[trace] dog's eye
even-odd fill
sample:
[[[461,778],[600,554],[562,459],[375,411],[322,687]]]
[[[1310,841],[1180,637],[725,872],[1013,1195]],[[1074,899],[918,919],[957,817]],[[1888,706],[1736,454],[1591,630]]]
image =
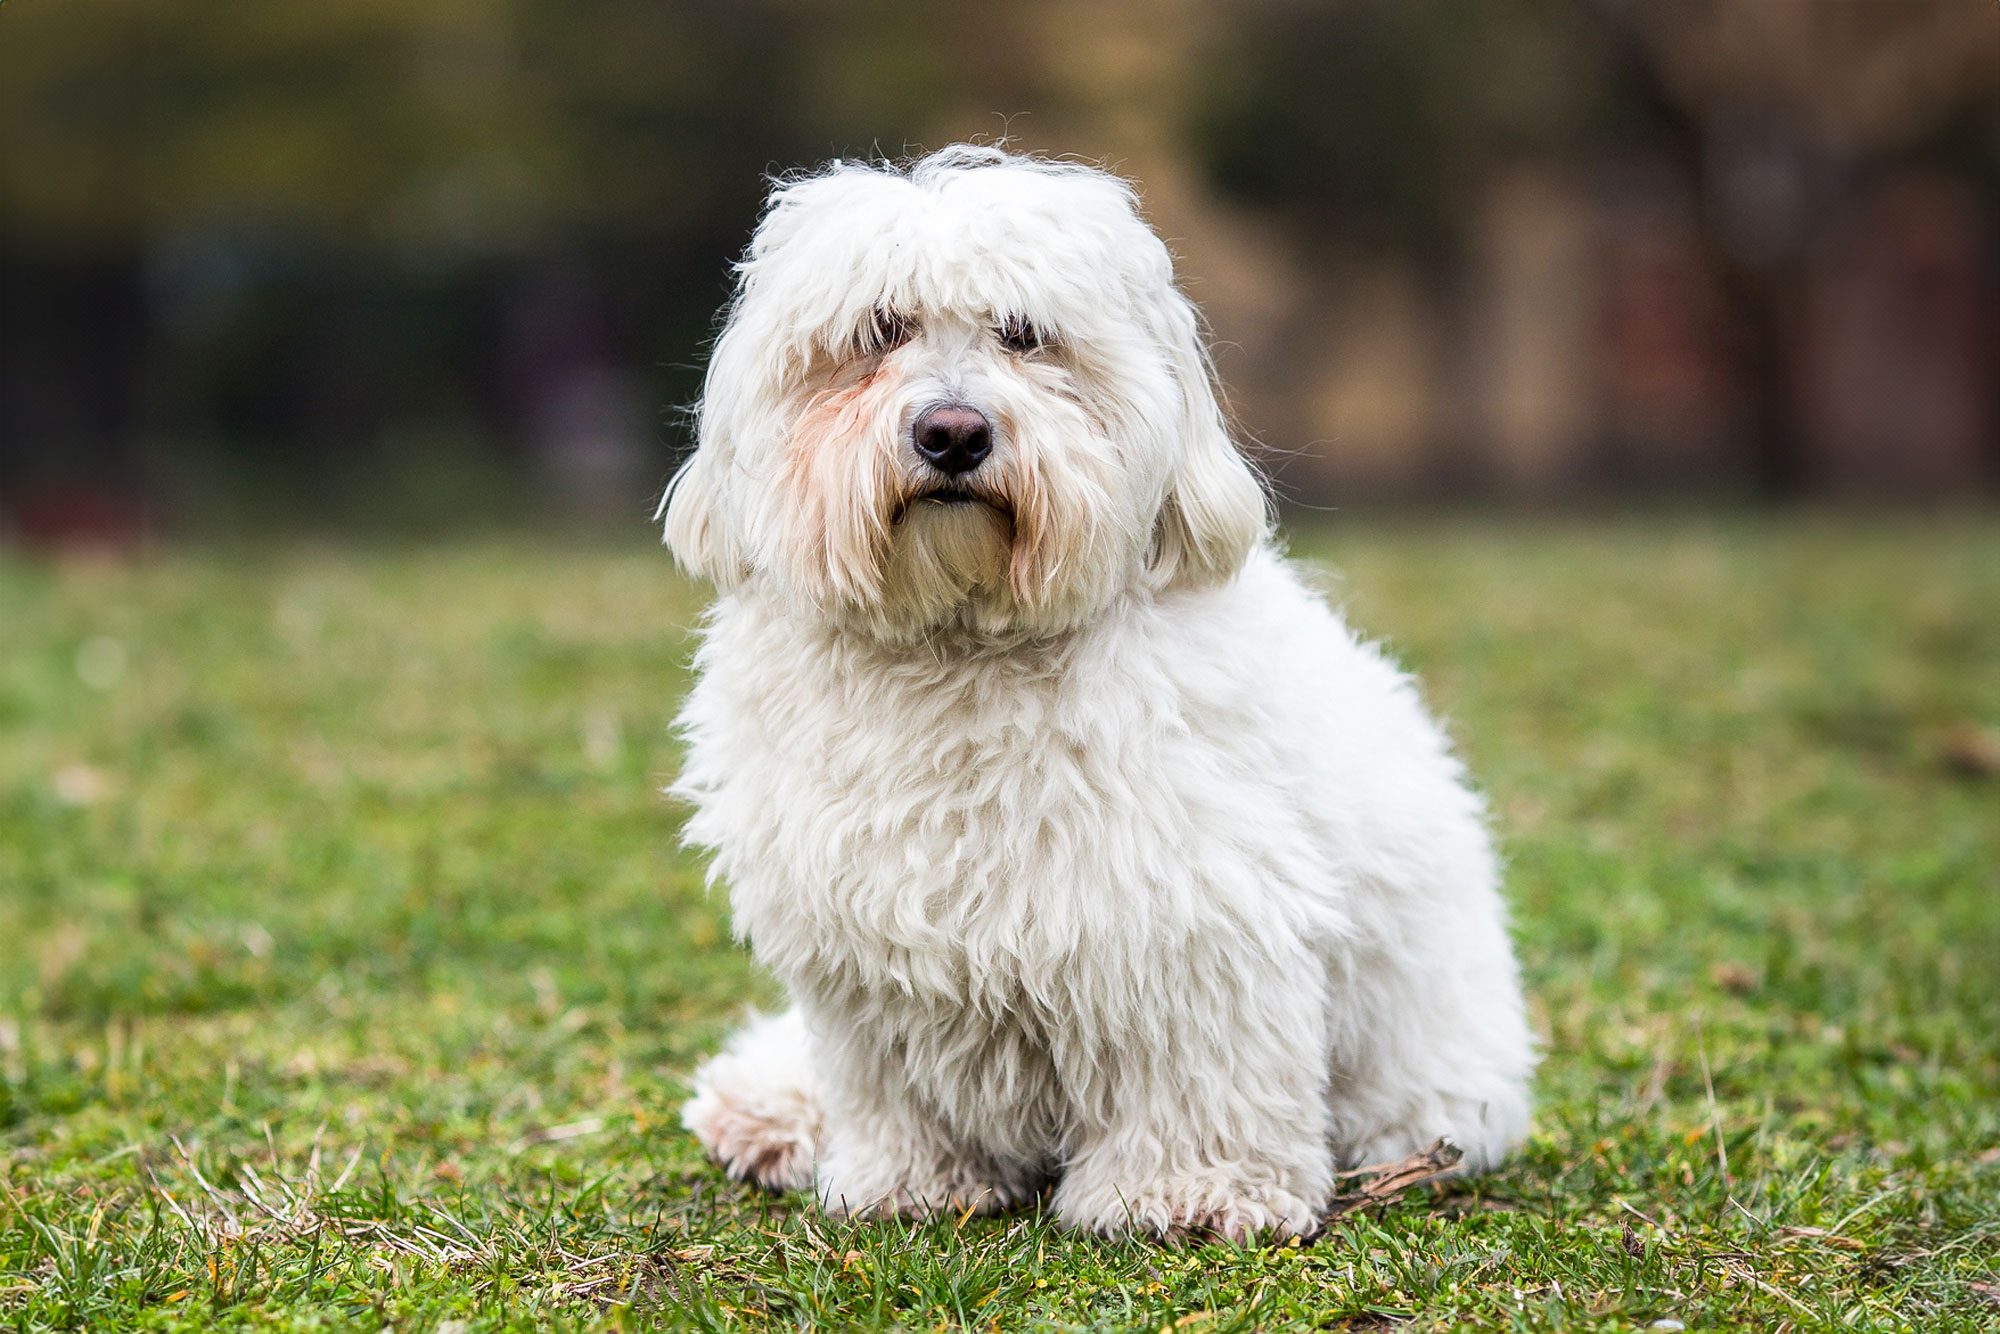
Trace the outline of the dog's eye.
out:
[[[1002,345],[1014,353],[1027,353],[1043,348],[1047,340],[1042,331],[1023,316],[1010,316],[999,325],[998,335]]]
[[[877,308],[868,327],[862,335],[862,351],[867,354],[878,354],[890,351],[907,342],[917,332],[914,323],[906,317],[885,308]]]

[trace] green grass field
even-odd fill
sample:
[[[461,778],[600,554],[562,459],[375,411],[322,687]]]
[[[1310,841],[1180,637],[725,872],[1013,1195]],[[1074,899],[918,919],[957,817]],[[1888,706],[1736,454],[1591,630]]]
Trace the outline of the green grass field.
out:
[[[1343,570],[1338,596],[1421,672],[1495,802],[1544,1064],[1536,1135],[1508,1170],[1350,1216],[1314,1245],[1261,1251],[1075,1240],[1031,1216],[909,1225],[831,1225],[795,1198],[766,1199],[721,1180],[676,1123],[682,1076],[749,1004],[774,1001],[675,840],[678,813],[656,792],[677,763],[670,731],[699,597],[651,547],[489,540],[425,548],[168,550],[137,564],[0,562],[0,1323],[101,1328],[883,1325],[1218,1330],[1336,1324],[1358,1327],[1994,1329],[2000,1322],[2000,572],[2000,523],[1926,522],[1427,524],[1334,531],[1303,546]]]

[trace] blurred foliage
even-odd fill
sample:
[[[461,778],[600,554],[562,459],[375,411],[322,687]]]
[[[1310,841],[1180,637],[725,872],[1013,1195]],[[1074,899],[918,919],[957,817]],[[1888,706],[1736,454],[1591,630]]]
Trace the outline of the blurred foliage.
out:
[[[1602,214],[1647,194],[1694,220],[1695,270],[1725,272],[1729,316],[1692,336],[1770,398],[1756,427],[1783,464],[1785,362],[1803,318],[1783,305],[1813,247],[1856,215],[1883,163],[1920,158],[1977,193],[1968,218],[2000,212],[2000,41],[1986,0],[1737,4],[1624,0],[1176,0],[976,7],[796,0],[486,0],[285,5],[242,0],[11,0],[0,7],[0,493],[93,476],[152,493],[162,476],[282,482],[315,501],[336,478],[382,475],[406,454],[543,461],[608,421],[648,487],[666,473],[667,407],[695,396],[702,350],[770,171],[1013,132],[1024,146],[1096,156],[1145,179],[1150,207],[1178,236],[1210,238],[1198,293],[1246,345],[1266,329],[1253,401],[1298,441],[1350,434],[1318,416],[1331,345],[1311,336],[1340,290],[1332,270],[1412,271],[1421,326],[1400,366],[1439,364],[1448,385],[1492,380],[1465,256],[1510,171],[1543,169]],[[556,423],[596,375],[628,406]],[[1960,342],[1974,344],[2000,298],[1985,290]],[[1381,385],[1387,399],[1438,400],[1446,390]]]
[[[182,227],[273,225],[321,230],[347,244],[390,244],[474,255],[506,251],[551,228],[582,226],[664,237],[726,215],[739,227],[757,182],[736,180],[745,159],[782,163],[824,152],[845,133],[869,134],[950,92],[952,70],[921,55],[940,46],[943,13],[915,3],[876,8],[856,32],[837,11],[758,0],[725,6],[519,0],[409,4],[362,0],[331,6],[279,6],[236,0],[192,7],[155,0],[19,0],[0,21],[0,118],[8,151],[0,160],[0,206],[24,231],[123,244]],[[898,33],[912,55],[889,80],[845,77],[833,38],[836,29],[872,63],[894,50],[872,39]]]
[[[665,407],[694,396],[698,353],[758,207],[765,173],[843,153],[900,150],[951,111],[1002,94],[1043,97],[1032,81],[995,67],[975,86],[937,52],[997,48],[978,20],[915,2],[874,6],[865,13],[773,0],[721,5],[598,0],[274,5],[235,0],[194,7],[149,0],[17,0],[0,12],[0,322],[16,355],[0,366],[0,477],[74,473],[81,457],[103,472],[130,473],[133,437],[176,457],[151,469],[188,481],[195,459],[220,441],[229,481],[281,480],[310,497],[343,473],[380,470],[404,452],[519,446],[535,394],[519,377],[564,357],[614,366],[663,436]],[[542,331],[578,320],[577,347]]]
[[[164,245],[172,261],[215,237],[280,272],[305,249],[331,292],[351,290],[358,276],[320,258],[328,251],[430,271],[461,269],[543,247],[633,246],[620,257],[644,264],[685,251],[714,274],[755,215],[757,168],[821,154],[829,146],[800,126],[853,124],[857,116],[804,114],[819,81],[808,69],[816,28],[769,2],[711,6],[524,1],[406,4],[367,0],[332,6],[278,6],[233,0],[193,8],[154,0],[21,0],[0,17],[0,219],[24,245],[116,251]],[[895,86],[919,100],[927,94],[920,65]]]

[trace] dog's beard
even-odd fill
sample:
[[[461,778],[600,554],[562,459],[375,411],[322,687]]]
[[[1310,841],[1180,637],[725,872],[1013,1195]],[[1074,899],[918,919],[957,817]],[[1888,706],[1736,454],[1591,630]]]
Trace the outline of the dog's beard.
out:
[[[989,634],[1006,626],[1018,604],[1009,582],[1016,568],[1017,527],[1012,503],[991,478],[975,487],[941,486],[904,470],[895,436],[865,433],[797,449],[788,492],[788,580],[817,611],[886,639],[911,640],[957,627]]]
[[[880,529],[857,515],[852,520],[857,530],[877,530],[865,595],[845,601],[843,617],[884,641],[911,642],[959,634],[992,641],[1056,634],[1073,627],[1103,605],[1118,584],[1123,539],[1102,510],[1103,492],[1081,477],[1067,477],[1059,488],[1046,485],[1047,477],[994,476],[965,491],[927,489],[919,482],[892,504]]]
[[[910,630],[931,630],[959,623],[970,629],[991,631],[1013,615],[1013,598],[1007,582],[1014,539],[1013,516],[994,504],[977,499],[951,500],[920,498],[907,505],[893,527],[886,552],[881,611]]]

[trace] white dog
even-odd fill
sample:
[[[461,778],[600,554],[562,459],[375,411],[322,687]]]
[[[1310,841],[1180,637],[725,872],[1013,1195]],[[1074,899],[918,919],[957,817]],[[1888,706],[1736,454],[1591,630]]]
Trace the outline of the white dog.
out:
[[[1098,1233],[1312,1234],[1342,1166],[1399,1157],[1444,1135],[1474,1168],[1492,1164],[1524,1136],[1533,1051],[1481,805],[1408,677],[1344,626],[1272,547],[1262,487],[1226,433],[1197,316],[1124,182],[1086,166],[956,146],[901,168],[847,163],[778,186],[746,255],[699,409],[699,446],[663,503],[668,544],[719,590],[684,713],[689,834],[731,889],[736,929],[789,989],[794,1009],[753,1024],[698,1072],[684,1121],[732,1175],[778,1190],[814,1185],[825,1209],[848,1215],[1007,1208],[1054,1184],[1050,1208],[1065,1225]]]

